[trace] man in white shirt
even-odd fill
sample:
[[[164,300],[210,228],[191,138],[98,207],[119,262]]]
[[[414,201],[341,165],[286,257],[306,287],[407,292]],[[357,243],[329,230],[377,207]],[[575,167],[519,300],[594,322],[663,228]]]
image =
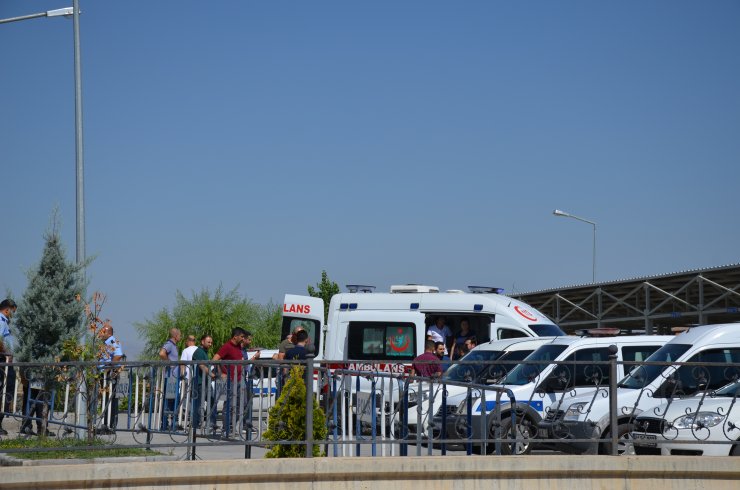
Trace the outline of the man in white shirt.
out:
[[[185,361],[192,361],[193,357],[193,353],[197,350],[198,346],[197,347],[196,339],[194,335],[188,335],[186,339],[186,347],[183,349],[180,360]],[[182,368],[188,382],[191,378],[193,370],[193,365],[183,365]]]
[[[448,338],[452,336],[452,333],[450,327],[446,325],[446,318],[442,316],[437,317],[435,325],[430,326],[427,330],[427,336],[431,335],[434,340],[437,341],[443,342],[445,346],[445,355],[448,355],[447,347],[448,343]]]

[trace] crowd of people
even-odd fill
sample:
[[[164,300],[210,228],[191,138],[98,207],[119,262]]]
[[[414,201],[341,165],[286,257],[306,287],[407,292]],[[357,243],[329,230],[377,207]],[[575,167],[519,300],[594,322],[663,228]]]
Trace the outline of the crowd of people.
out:
[[[213,337],[206,333],[198,339],[192,334],[186,337],[182,353],[178,347],[183,335],[178,327],[170,329],[168,338],[159,350],[159,359],[170,362],[163,370],[163,393],[167,394],[162,399],[160,430],[165,431],[179,429],[177,413],[186,402],[192,427],[199,429],[204,421],[210,430],[216,430],[218,412],[215,401],[225,395],[222,413],[239,412],[244,402],[244,395],[234,396],[236,387],[243,387],[252,364],[224,363],[214,368],[208,361],[239,361],[260,359],[261,351],[250,349],[254,338],[249,331],[236,326],[232,331],[230,337],[209,360],[209,353],[213,345]],[[427,329],[424,352],[413,360],[411,375],[434,378],[441,376],[453,360],[459,359],[476,346],[477,340],[467,320],[460,320],[458,331],[454,334],[442,315]],[[118,424],[118,408],[117,387],[121,367],[115,364],[125,358],[122,348],[110,325],[104,325],[97,334],[103,345],[99,357],[100,393],[105,393],[101,406],[98,397],[91,397],[89,408],[91,413],[101,413],[96,429],[101,433],[114,432]],[[16,387],[16,370],[9,367],[13,359],[12,338],[10,324],[17,307],[13,300],[7,299],[0,303],[0,362],[8,363],[0,372],[0,384],[4,398],[0,412],[0,435],[8,435],[2,427],[4,414],[10,412]],[[41,387],[32,380],[23,379],[23,420],[20,430],[24,435],[53,434],[43,423],[49,404],[41,400]],[[309,333],[299,324],[280,344],[273,360],[304,360],[310,352]],[[207,421],[202,420],[207,398],[212,404]],[[278,370],[278,390],[287,370]],[[228,419],[223,416],[224,430],[228,425]],[[32,427],[32,421],[36,422],[36,433]],[[244,390],[251,397],[251,390]]]
[[[411,374],[426,377],[440,377],[450,365],[452,360],[458,360],[477,346],[477,338],[470,328],[469,321],[465,319],[460,321],[460,327],[457,333],[453,335],[451,328],[446,324],[446,317],[438,316],[433,324],[427,328],[424,352],[413,360]]]
[[[195,429],[201,427],[208,399],[212,403],[207,422],[209,430],[216,430],[218,407],[224,413],[238,413],[245,396],[251,396],[251,389],[237,392],[237,388],[246,388],[246,380],[252,365],[241,363],[223,363],[214,367],[211,361],[233,361],[256,360],[262,355],[260,350],[251,348],[254,336],[242,327],[232,329],[230,338],[210,358],[209,353],[213,346],[213,337],[206,333],[198,339],[193,335],[186,335],[182,352],[178,348],[183,335],[179,328],[171,328],[167,339],[158,352],[159,358],[169,364],[161,369],[163,386],[150,388],[161,395],[161,418],[158,429],[166,431],[179,429],[178,417],[187,405],[186,415]],[[0,302],[0,362],[7,364],[0,369],[0,391],[3,397],[0,401],[0,436],[9,434],[2,424],[6,414],[11,414],[18,402],[22,403],[23,418],[20,427],[21,434],[28,436],[43,434],[50,436],[56,435],[46,427],[50,401],[42,383],[34,379],[22,379],[23,392],[22,401],[16,394],[16,373],[24,373],[13,368],[13,344],[11,322],[18,305],[11,299]],[[120,376],[123,369],[120,361],[125,359],[121,343],[114,335],[113,327],[106,324],[96,333],[101,345],[98,357],[96,387],[88,403],[89,414],[94,414],[96,434],[114,433],[118,426],[119,399],[117,395]],[[275,359],[297,360],[307,358],[308,333],[299,325],[281,344]],[[226,430],[229,417],[223,416],[223,422]],[[225,399],[222,405],[217,403],[219,399]],[[35,420],[36,432],[32,429]]]

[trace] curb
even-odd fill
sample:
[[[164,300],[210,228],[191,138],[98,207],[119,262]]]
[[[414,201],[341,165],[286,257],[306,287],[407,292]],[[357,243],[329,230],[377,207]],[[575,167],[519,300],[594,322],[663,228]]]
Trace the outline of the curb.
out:
[[[36,466],[59,465],[90,464],[119,463],[165,462],[175,461],[179,460],[177,456],[164,455],[154,456],[133,456],[111,457],[106,457],[86,459],[33,459],[35,460],[17,458],[7,454],[0,454],[0,467],[19,466]]]

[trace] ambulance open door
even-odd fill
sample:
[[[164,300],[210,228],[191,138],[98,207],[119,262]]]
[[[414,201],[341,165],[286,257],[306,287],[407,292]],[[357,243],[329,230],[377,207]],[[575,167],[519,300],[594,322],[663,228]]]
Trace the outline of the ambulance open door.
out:
[[[313,346],[315,358],[322,358],[323,346],[324,304],[323,299],[314,297],[286,294],[284,300],[282,315],[281,341],[284,339],[298,327],[302,327],[309,333],[309,342],[307,348]]]

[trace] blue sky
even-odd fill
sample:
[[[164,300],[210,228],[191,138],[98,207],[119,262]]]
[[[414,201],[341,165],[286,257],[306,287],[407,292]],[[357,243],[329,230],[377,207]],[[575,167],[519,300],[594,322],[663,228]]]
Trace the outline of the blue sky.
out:
[[[91,288],[108,294],[105,312],[130,355],[142,347],[133,326],[174,303],[175,292],[234,287],[256,302],[281,301],[283,293],[304,293],[325,268],[338,284],[369,283],[385,290],[392,284],[415,282],[453,289],[481,283],[519,292],[591,282],[592,226],[552,215],[556,207],[597,222],[597,282],[739,262],[740,150],[740,3],[733,1],[527,1],[270,1],[81,1],[87,255],[97,256],[89,270]],[[3,177],[0,291],[21,295],[26,286],[25,271],[38,262],[53,207],[59,206],[68,256],[75,257],[75,176],[72,21],[56,17],[0,25],[0,165]],[[72,0],[0,0],[0,19],[69,6]]]

